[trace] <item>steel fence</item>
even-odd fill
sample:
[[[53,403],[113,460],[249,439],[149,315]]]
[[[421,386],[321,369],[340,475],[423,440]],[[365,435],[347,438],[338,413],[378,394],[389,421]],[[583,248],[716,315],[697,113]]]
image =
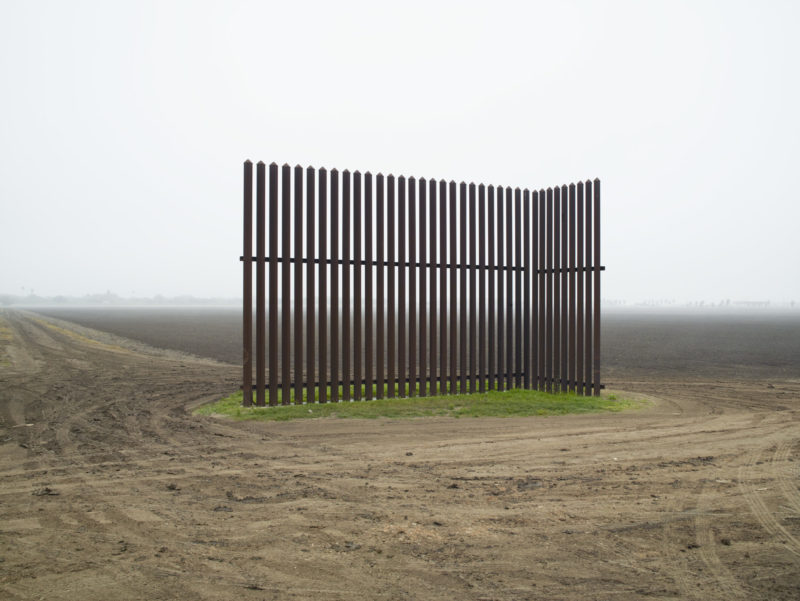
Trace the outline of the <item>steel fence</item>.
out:
[[[243,405],[266,405],[478,392],[494,389],[527,388],[598,395],[600,388],[600,192],[599,179],[539,190],[449,182],[440,180],[345,171],[257,164],[255,176],[255,256],[253,252],[253,164],[244,163],[243,321]],[[253,263],[255,268],[255,384],[253,380]]]

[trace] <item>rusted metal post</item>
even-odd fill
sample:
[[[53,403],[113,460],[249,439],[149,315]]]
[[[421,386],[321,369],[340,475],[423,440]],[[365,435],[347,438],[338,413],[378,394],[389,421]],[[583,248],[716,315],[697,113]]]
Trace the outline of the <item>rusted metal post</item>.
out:
[[[418,307],[419,333],[418,337],[419,343],[419,396],[426,396],[429,392],[429,384],[431,377],[427,352],[429,343],[427,325],[428,305],[428,296],[427,292],[429,267],[428,261],[427,236],[427,193],[426,186],[428,181],[424,178],[420,178],[418,185],[418,213],[419,217],[417,238],[419,242],[419,259],[420,263],[419,278],[419,298]]]
[[[506,301],[507,305],[506,316],[506,350],[505,357],[506,389],[512,389],[514,385],[514,368],[513,347],[515,324],[514,326],[513,291],[514,275],[516,271],[514,259],[513,207],[513,190],[507,186],[505,195],[506,201],[506,230],[505,234],[506,250]]]
[[[478,197],[479,211],[478,224],[479,236],[478,240],[479,248],[479,260],[478,321],[479,325],[478,338],[478,370],[479,392],[486,393],[487,381],[487,348],[486,282],[488,272],[486,266],[486,241],[487,237],[486,220],[486,190],[484,185],[480,184],[478,188]]]
[[[546,270],[546,304],[545,357],[546,355],[545,390],[549,392],[552,391],[553,375],[553,287],[554,278],[553,269],[553,210],[554,206],[553,189],[548,187],[547,191],[546,242],[546,259],[547,263]]]
[[[342,175],[342,299],[342,311],[341,322],[342,326],[341,343],[342,387],[342,400],[351,400],[351,290],[350,286],[351,280],[351,201],[351,175],[349,170],[343,170]]]
[[[396,236],[395,219],[396,215],[395,192],[395,177],[390,174],[387,178],[387,257],[388,263],[387,286],[387,353],[388,357],[387,372],[387,395],[389,399],[395,397],[395,390],[397,373],[396,354],[397,343],[396,338],[396,272],[397,268],[396,261]]]
[[[569,391],[573,392],[577,391],[576,376],[576,273],[576,188],[574,184],[570,184],[569,189],[569,309],[569,360],[568,387]]]
[[[269,343],[268,347],[269,355],[269,405],[275,405],[278,401],[278,385],[279,381],[278,364],[279,351],[278,346],[278,230],[279,219],[278,210],[278,165],[274,162],[269,165],[269,197],[268,201],[269,241],[270,254],[269,259]],[[264,265],[264,258],[263,249],[259,248],[257,260],[259,265]],[[257,306],[257,320],[259,315],[264,315],[262,290],[261,295],[262,299],[260,310]],[[263,320],[262,325],[257,327],[257,332],[262,331],[260,335],[263,341]],[[263,228],[257,237],[264,242]],[[257,404],[262,407],[263,399],[259,398]],[[264,386],[257,384],[257,391]],[[258,372],[263,373],[263,364]],[[265,278],[260,277],[262,283]]]
[[[303,227],[304,223],[303,214],[303,168],[298,164],[294,171],[294,221],[295,225],[294,238],[294,310],[293,314],[294,326],[294,362],[293,369],[294,391],[294,402],[300,405],[303,401],[303,391],[305,387],[303,364],[303,265],[302,257],[303,253]]]
[[[576,204],[577,214],[576,232],[577,238],[576,243],[576,268],[577,272],[576,311],[577,315],[576,332],[576,370],[577,392],[582,395],[586,394],[585,383],[585,337],[584,330],[585,308],[584,283],[585,278],[584,269],[584,260],[585,256],[584,245],[584,183],[580,181],[577,185],[577,195]]]
[[[546,228],[547,220],[546,216],[547,208],[547,192],[541,188],[538,197],[538,314],[539,319],[537,344],[538,348],[538,390],[547,390],[546,353],[547,346],[546,341],[548,329],[547,322],[547,300],[548,296],[547,277],[547,232]]]
[[[418,272],[417,259],[417,211],[416,182],[415,178],[411,177],[407,181],[408,187],[408,260],[409,264],[408,281],[408,360],[408,374],[409,396],[415,396],[417,392],[417,325],[419,308],[417,294],[417,276]]]
[[[428,182],[429,188],[429,227],[430,273],[429,342],[429,394],[433,396],[437,394],[438,356],[438,330],[437,326],[438,308],[437,281],[438,271],[437,222],[437,181],[432,179]]]
[[[525,189],[523,195],[523,258],[522,262],[524,291],[523,298],[523,329],[523,388],[528,389],[532,388],[532,382],[534,378],[533,361],[531,352],[532,336],[533,336],[531,316],[531,288],[532,284],[531,275],[531,195],[529,190]],[[532,325],[535,329],[535,320]]]
[[[540,293],[539,289],[538,266],[539,255],[538,248],[538,214],[539,196],[538,191],[534,190],[531,195],[530,217],[531,237],[531,253],[529,267],[531,282],[531,357],[531,388],[539,389],[541,373],[539,369],[538,342],[540,336],[539,325],[539,301]]]
[[[593,273],[594,264],[592,254],[592,229],[593,225],[592,216],[592,183],[588,181],[584,185],[585,195],[585,270],[584,276],[585,280],[585,350],[584,370],[585,394],[593,395],[593,367],[592,356],[593,320],[592,311],[594,306],[592,293]]]
[[[450,279],[449,286],[449,355],[450,360],[449,365],[450,386],[449,393],[454,395],[457,391],[458,379],[457,371],[458,349],[458,314],[457,295],[458,285],[457,281],[458,273],[457,242],[456,232],[457,228],[457,201],[456,182],[451,180],[449,187],[449,269],[449,275]]]
[[[242,386],[243,396],[243,406],[248,407],[252,405],[253,398],[252,391],[252,259],[252,233],[253,175],[252,162],[248,159],[244,164],[243,209],[243,309],[243,382]]]
[[[515,306],[514,329],[514,339],[515,343],[514,360],[515,371],[514,386],[519,389],[523,384],[523,348],[522,339],[527,336],[528,328],[523,322],[522,294],[524,269],[522,255],[522,204],[520,188],[516,188],[514,192],[515,213],[514,222],[515,271],[515,283],[514,287],[515,291],[514,302]]]
[[[364,331],[365,335],[365,398],[369,400],[375,398],[373,376],[375,369],[373,315],[374,311],[373,278],[374,269],[373,260],[373,233],[374,229],[373,218],[373,182],[371,173],[366,171],[364,185],[365,200],[364,205],[364,218],[365,226],[364,230],[365,282],[365,317]]]
[[[495,188],[491,184],[488,188],[488,222],[486,233],[488,248],[488,270],[487,274],[488,280],[488,342],[487,346],[488,362],[488,390],[494,390],[497,382],[498,367],[498,360],[496,326],[497,317],[496,310],[496,285],[499,273],[496,262],[496,229],[495,218],[496,214],[495,197]]]
[[[556,392],[560,390],[561,356],[561,258],[560,250],[561,246],[561,190],[558,186],[553,189],[553,238],[552,242],[553,250],[553,296],[552,357],[553,357],[552,390]]]
[[[446,220],[447,210],[447,183],[442,179],[439,183],[439,194],[440,208],[439,213],[440,235],[440,271],[439,275],[440,293],[440,310],[439,323],[440,327],[439,344],[440,371],[439,375],[440,381],[440,394],[447,394],[448,388],[448,364],[447,357],[449,340],[447,336],[448,326],[448,302],[447,265],[448,261],[447,246],[448,225]]]
[[[328,294],[328,227],[327,220],[329,208],[328,203],[328,183],[327,172],[326,168],[320,168],[318,175],[318,222],[319,239],[318,246],[319,261],[318,320],[319,328],[318,391],[318,402],[325,403],[329,400],[328,380],[329,376],[327,351],[328,353],[328,309],[329,305]]]
[[[330,296],[330,346],[332,350],[330,358],[330,400],[337,403],[340,399],[339,388],[341,379],[340,366],[340,325],[339,282],[340,264],[339,231],[340,226],[339,219],[339,172],[335,168],[330,171],[330,235],[331,243],[330,250],[331,272],[330,283],[331,287]]]
[[[505,323],[505,309],[506,305],[505,290],[505,280],[508,276],[508,260],[504,254],[506,233],[504,223],[504,189],[501,185],[496,188],[497,200],[496,208],[497,214],[497,259],[498,267],[497,276],[498,280],[497,287],[497,303],[496,307],[497,317],[497,344],[496,348],[497,362],[497,390],[506,390],[506,361],[505,352],[506,348],[505,339],[506,328]]]
[[[353,372],[354,394],[353,399],[360,400],[363,396],[363,354],[364,346],[363,342],[362,309],[363,292],[362,283],[362,240],[364,225],[362,217],[362,189],[361,174],[358,170],[353,173],[353,227],[354,231],[353,250],[353,339],[354,368]]]
[[[266,193],[265,172],[265,166],[263,162],[258,162],[257,169],[256,216],[256,243],[257,247],[256,280],[256,346],[257,350],[256,361],[256,405],[265,406],[265,357],[266,349],[265,340],[266,336],[265,295],[266,282],[265,273],[265,228],[266,216],[265,197]],[[278,168],[274,163],[270,167],[270,201],[272,203],[273,167]],[[272,235],[272,225],[270,221],[270,235]],[[270,374],[270,384],[272,380],[272,374]],[[270,280],[270,295],[272,285]]]
[[[561,292],[561,368],[560,379],[562,392],[566,392],[568,388],[568,334],[569,330],[568,283],[569,264],[568,259],[568,191],[567,186],[561,186],[561,230],[562,234],[561,259],[562,268],[559,277]]]
[[[311,166],[306,171],[306,199],[307,203],[306,218],[306,241],[307,245],[306,254],[307,261],[306,266],[306,373],[307,401],[311,403],[315,402],[315,390],[317,379],[315,367],[315,313],[316,309],[315,278],[316,267],[314,259],[317,255],[315,251],[315,185],[314,170]]]
[[[469,365],[468,373],[470,385],[468,390],[473,393],[477,391],[478,384],[477,363],[477,283],[478,269],[476,230],[477,209],[476,188],[474,183],[469,184],[469,213],[468,226],[470,255],[469,260]],[[466,263],[466,256],[462,259]]]
[[[291,222],[290,218],[291,208],[291,167],[285,163],[282,167],[281,189],[282,197],[282,206],[281,211],[282,225],[281,288],[282,303],[281,312],[281,332],[282,336],[281,349],[281,404],[288,405],[291,401],[291,315],[292,311],[291,300],[291,263],[290,259],[291,253]]]
[[[376,367],[376,399],[385,398],[385,359],[386,355],[385,336],[385,275],[386,271],[385,260],[385,199],[384,176],[379,173],[376,179],[377,193],[376,214],[377,219],[375,228],[377,235],[376,258],[377,262],[377,321],[376,350],[377,354]]]
[[[467,305],[467,276],[468,272],[467,249],[467,190],[466,183],[462,182],[459,187],[459,253],[458,257],[459,299],[459,307],[457,319],[459,324],[459,360],[458,364],[459,378],[459,393],[464,394],[467,390],[467,328],[468,324]]]
[[[398,331],[397,336],[398,343],[397,360],[398,394],[401,398],[407,396],[406,388],[407,370],[406,325],[406,304],[407,292],[406,283],[407,279],[406,260],[407,241],[406,236],[406,181],[404,176],[400,176],[397,181],[398,207],[398,226],[397,231],[398,239],[397,248],[398,258],[397,327]]]
[[[594,192],[593,196],[594,204],[593,210],[594,216],[594,269],[593,273],[594,281],[594,330],[593,341],[594,345],[593,354],[593,381],[594,385],[593,392],[594,396],[599,396],[601,391],[600,372],[601,330],[601,302],[600,279],[601,264],[600,253],[600,180],[595,178],[594,183]]]

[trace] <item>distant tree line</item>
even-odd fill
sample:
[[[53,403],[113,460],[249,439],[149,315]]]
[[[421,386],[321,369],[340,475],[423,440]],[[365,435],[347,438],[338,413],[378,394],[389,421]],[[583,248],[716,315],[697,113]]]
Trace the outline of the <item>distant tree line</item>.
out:
[[[168,297],[159,294],[152,297],[122,297],[107,290],[107,293],[89,294],[78,296],[57,295],[53,296],[40,296],[33,293],[25,295],[0,294],[0,306],[120,306],[157,306],[173,305],[177,306],[230,305],[241,306],[241,299],[231,298],[204,298],[187,295]]]

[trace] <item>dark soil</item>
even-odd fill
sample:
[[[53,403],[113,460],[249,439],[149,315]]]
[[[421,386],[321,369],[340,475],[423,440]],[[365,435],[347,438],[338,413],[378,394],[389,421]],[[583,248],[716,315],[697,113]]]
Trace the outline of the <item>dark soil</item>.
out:
[[[648,409],[620,414],[510,419],[312,420],[284,423],[238,423],[194,416],[190,409],[237,388],[240,366],[161,350],[21,311],[0,311],[0,598],[72,600],[455,599],[465,600],[598,599],[796,600],[800,591],[800,388],[797,324],[735,324],[698,333],[699,323],[655,325],[605,322],[605,380],[618,393],[649,398]],[[176,312],[149,327],[119,318],[128,335],[201,355],[224,359],[223,345],[238,346],[237,312],[213,320],[199,309],[181,320]]]
[[[619,378],[665,376],[678,378],[719,376],[734,377],[800,377],[800,311],[789,313],[768,312],[736,314],[708,312],[680,313],[617,311],[604,314],[602,322],[602,360],[604,380]],[[241,308],[112,308],[62,308],[37,309],[38,313],[58,318],[140,341],[156,347],[176,350],[239,365],[242,355],[242,329]]]

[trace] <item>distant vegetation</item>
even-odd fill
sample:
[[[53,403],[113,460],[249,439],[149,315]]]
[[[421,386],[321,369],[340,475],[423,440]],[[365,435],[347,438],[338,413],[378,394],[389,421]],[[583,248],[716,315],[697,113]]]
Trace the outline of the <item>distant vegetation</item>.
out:
[[[242,298],[220,297],[198,297],[187,295],[168,297],[159,294],[151,297],[123,297],[108,291],[104,293],[87,294],[82,296],[57,295],[53,296],[39,296],[32,292],[22,295],[0,294],[0,306],[145,306],[242,306]],[[604,309],[631,309],[652,308],[675,309],[794,309],[800,305],[794,301],[777,302],[768,300],[738,300],[724,299],[717,302],[711,301],[679,301],[672,299],[654,299],[635,301],[603,298],[602,303]]]
[[[238,392],[213,404],[203,406],[195,412],[200,415],[219,415],[241,420],[281,421],[325,417],[371,419],[380,418],[459,417],[502,417],[549,416],[582,413],[617,412],[642,406],[644,402],[620,399],[613,394],[596,397],[516,389],[505,391],[492,391],[484,393],[423,397],[383,399],[379,400],[263,407],[242,408],[242,391]]]
[[[0,294],[0,306],[194,306],[221,305],[242,306],[242,300],[237,298],[203,298],[186,295],[171,297],[156,295],[152,297],[122,297],[110,292],[99,294],[89,294],[82,296],[67,296],[63,295],[49,296],[39,296],[33,293],[22,295]]]
[[[674,299],[654,299],[640,300],[635,302],[621,299],[607,299],[603,298],[602,303],[603,308],[631,308],[635,309],[644,308],[687,309],[765,309],[777,309],[794,308],[798,305],[794,300],[785,301],[757,300],[740,300],[722,299],[716,302],[712,300],[678,301]]]

